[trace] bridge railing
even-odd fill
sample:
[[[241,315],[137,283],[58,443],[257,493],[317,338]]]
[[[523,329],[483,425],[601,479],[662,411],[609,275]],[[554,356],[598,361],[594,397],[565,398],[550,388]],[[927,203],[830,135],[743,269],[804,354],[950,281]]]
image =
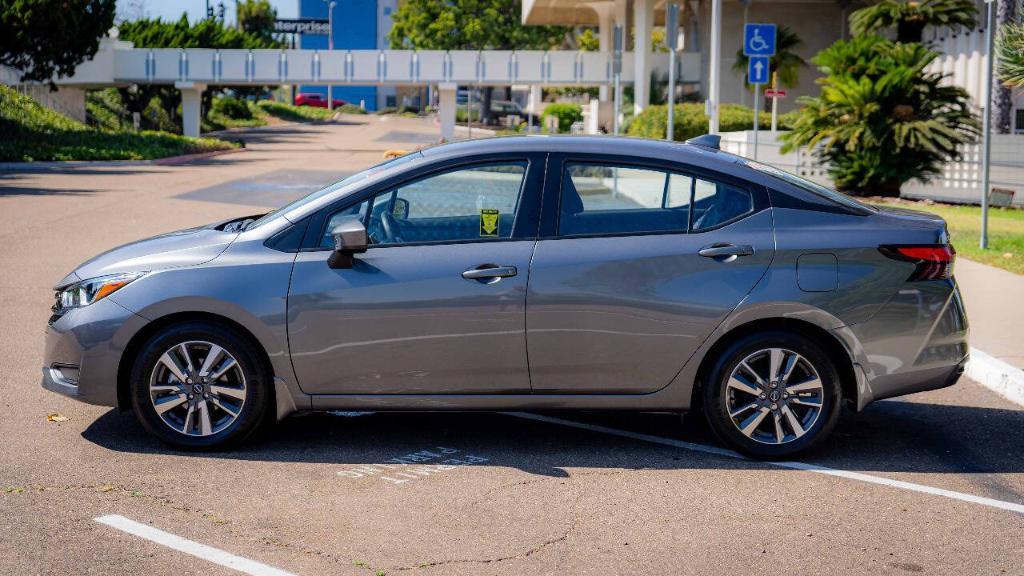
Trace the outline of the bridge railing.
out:
[[[348,51],[284,50],[145,49],[120,49],[114,51],[114,82],[169,84],[177,82],[196,82],[226,85],[299,83],[308,84],[437,84],[444,83],[490,85],[522,84],[591,85],[609,84],[613,81],[611,55],[603,52],[547,51],[445,51],[355,50]],[[699,77],[700,55],[694,53],[680,55],[681,78]],[[633,60],[631,52],[623,55],[622,81],[632,81]],[[667,54],[652,54],[651,59],[655,69],[667,69]]]

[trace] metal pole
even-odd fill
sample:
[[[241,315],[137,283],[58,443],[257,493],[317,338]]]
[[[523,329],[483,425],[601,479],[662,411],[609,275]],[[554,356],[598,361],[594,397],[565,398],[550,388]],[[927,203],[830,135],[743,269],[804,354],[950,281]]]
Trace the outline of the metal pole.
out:
[[[982,163],[981,231],[980,238],[980,248],[988,249],[988,215],[990,180],[991,123],[992,109],[992,92],[994,61],[995,57],[993,49],[995,19],[994,0],[986,0],[987,7],[986,46],[986,61],[985,84],[982,102],[984,114],[983,122]]]
[[[709,134],[715,134],[719,133],[719,111],[721,52],[722,6],[722,0],[712,0],[710,51],[708,99],[709,115]]]
[[[674,94],[675,82],[676,54],[674,49],[669,51],[668,97],[667,140],[671,141],[674,140]]]
[[[777,132],[778,102],[778,94],[775,94],[772,98],[771,127],[772,134],[773,133]],[[772,90],[778,90],[777,81],[777,72],[774,72],[772,76]]]
[[[679,5],[671,1],[666,7],[665,39],[669,52],[669,66],[667,104],[667,141],[674,141],[674,95],[676,82],[675,78],[676,70],[676,51],[678,47],[678,33]]]
[[[753,129],[753,135],[754,139],[753,148],[753,159],[757,160],[758,154],[759,128],[760,94],[760,88],[761,84],[754,83],[754,106]]]
[[[613,134],[617,136],[620,130],[619,120],[621,105],[621,58],[623,46],[623,34],[624,30],[622,24],[616,24],[613,29],[613,88],[614,92],[613,99],[614,104],[613,109]]]
[[[336,1],[329,1],[328,4],[329,35],[329,44],[328,48],[331,52],[334,50],[333,35],[333,10],[336,5]],[[333,85],[328,83],[327,104],[328,110],[333,110]]]

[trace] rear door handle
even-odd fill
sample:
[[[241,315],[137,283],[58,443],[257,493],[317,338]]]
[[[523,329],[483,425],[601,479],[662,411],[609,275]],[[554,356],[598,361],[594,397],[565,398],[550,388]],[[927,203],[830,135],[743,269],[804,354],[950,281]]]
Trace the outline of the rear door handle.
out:
[[[495,281],[501,278],[517,276],[518,271],[515,266],[502,266],[494,264],[484,264],[475,268],[467,270],[462,273],[463,278],[469,280],[486,280]]]
[[[702,248],[697,252],[700,256],[712,258],[722,258],[744,256],[748,256],[754,253],[752,246],[748,245],[736,245],[725,243],[716,243]]]

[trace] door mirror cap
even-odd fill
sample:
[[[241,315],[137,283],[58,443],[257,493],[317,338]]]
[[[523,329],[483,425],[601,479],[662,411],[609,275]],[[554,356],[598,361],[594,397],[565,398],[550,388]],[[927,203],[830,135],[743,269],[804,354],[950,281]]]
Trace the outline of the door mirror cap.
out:
[[[332,228],[331,233],[334,240],[334,249],[328,262],[330,268],[351,268],[353,264],[352,254],[366,252],[369,240],[365,226],[354,216],[341,222]]]

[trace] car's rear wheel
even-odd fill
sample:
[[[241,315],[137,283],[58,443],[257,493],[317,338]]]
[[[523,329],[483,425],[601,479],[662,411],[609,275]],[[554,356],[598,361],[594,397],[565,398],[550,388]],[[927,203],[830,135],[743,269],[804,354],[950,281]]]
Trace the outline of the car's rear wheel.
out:
[[[248,340],[231,328],[205,322],[190,322],[170,326],[157,333],[144,344],[134,364],[130,382],[133,407],[137,417],[146,430],[174,447],[184,449],[221,449],[236,445],[246,439],[259,428],[267,412],[269,378],[255,347]]]
[[[704,387],[704,409],[707,420],[719,438],[742,453],[759,458],[771,459],[791,456],[819,445],[832,431],[838,419],[841,403],[841,388],[839,376],[833,361],[819,345],[803,334],[771,331],[753,334],[741,338],[726,348],[710,371]]]

